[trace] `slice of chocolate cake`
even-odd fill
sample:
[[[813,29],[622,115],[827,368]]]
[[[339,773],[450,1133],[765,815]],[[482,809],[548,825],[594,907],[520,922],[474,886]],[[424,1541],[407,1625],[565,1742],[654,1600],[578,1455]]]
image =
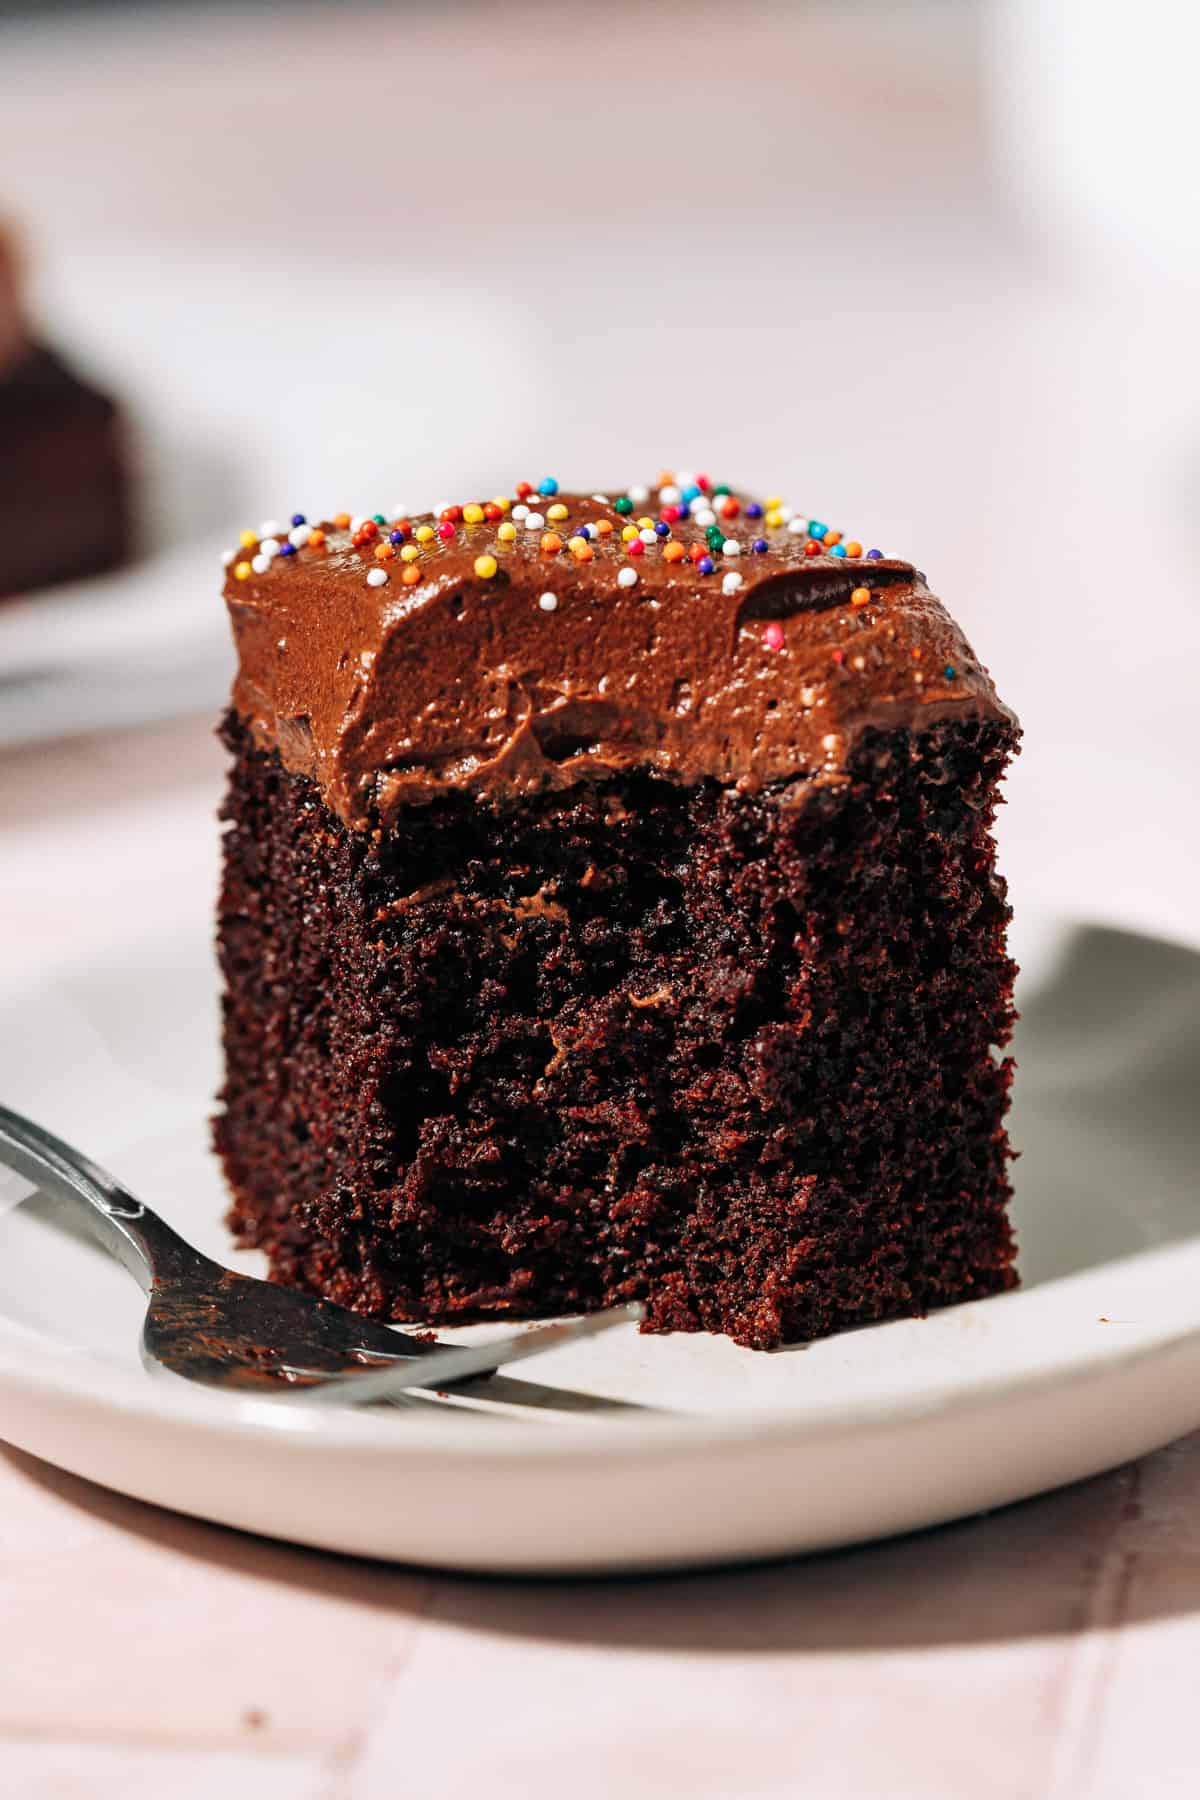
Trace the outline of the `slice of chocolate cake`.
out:
[[[998,1291],[1014,1282],[1005,1128],[1013,966],[1004,952],[1008,912],[990,833],[999,780],[1020,733],[962,635],[915,570],[770,500],[764,506],[705,480],[661,477],[658,487],[605,496],[559,495],[553,482],[418,518],[348,518],[245,535],[225,586],[240,663],[225,739],[232,753],[220,918],[226,1078],[216,1130],[240,1241],[265,1249],[275,1277],[391,1319],[436,1321],[577,1311],[642,1297],[651,1329],[709,1329],[762,1348]]]
[[[0,599],[51,584],[100,573],[119,565],[129,553],[131,536],[129,474],[121,420],[114,401],[79,378],[54,351],[38,343],[31,334],[20,299],[16,256],[10,239],[0,230],[0,513]]]

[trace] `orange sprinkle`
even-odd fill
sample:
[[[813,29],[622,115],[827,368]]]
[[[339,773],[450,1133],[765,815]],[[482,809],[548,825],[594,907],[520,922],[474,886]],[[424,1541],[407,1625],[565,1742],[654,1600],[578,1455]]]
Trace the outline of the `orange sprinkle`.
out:
[[[569,547],[575,560],[582,563],[593,559],[594,553],[589,542],[585,539],[572,541]]]
[[[848,558],[859,558],[862,554],[862,544],[854,539],[846,543],[846,553]]]
[[[835,530],[827,532],[823,541],[828,548],[842,541],[842,532]]]
[[[326,539],[326,534],[321,528],[313,528],[310,534],[309,544],[313,547],[319,547],[325,543]]]
[[[349,527],[352,514],[345,512],[341,512],[335,515],[334,522],[335,526],[340,529],[345,529]]]
[[[860,607],[869,604],[872,598],[870,590],[864,587],[854,589],[851,595],[851,603],[856,606]]]
[[[374,553],[375,557],[380,560],[387,560],[395,557],[395,548],[391,543],[385,542],[376,546]]]
[[[684,559],[686,554],[683,545],[676,540],[671,540],[666,543],[663,550],[663,557],[665,561],[674,563]]]
[[[407,585],[413,585],[421,579],[421,570],[418,563],[408,563],[401,569],[401,581]]]
[[[603,518],[596,521],[593,528],[597,535],[602,537],[611,534],[614,528],[612,521]]]
[[[555,532],[545,532],[540,539],[541,550],[547,554],[557,554],[562,548],[562,538]]]

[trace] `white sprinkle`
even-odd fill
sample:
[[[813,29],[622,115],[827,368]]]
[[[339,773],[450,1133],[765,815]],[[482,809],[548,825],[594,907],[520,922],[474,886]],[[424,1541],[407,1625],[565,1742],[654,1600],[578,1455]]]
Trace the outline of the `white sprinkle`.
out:
[[[592,499],[598,503],[607,506],[611,504],[609,497],[603,494],[593,494]]]
[[[782,504],[777,509],[782,519],[786,522],[791,520],[794,515],[794,510],[790,505]]]
[[[697,485],[695,473],[691,471],[678,471],[676,475],[676,482],[681,490],[690,486]]]
[[[261,575],[267,572],[271,565],[271,558],[259,553],[251,559],[251,568],[255,574]]]
[[[639,534],[640,538],[644,543],[651,544],[657,543],[658,539],[658,534],[651,528],[647,527],[642,529]]]
[[[221,557],[222,566],[226,568],[230,567],[236,559],[237,552],[231,549],[222,552]]]
[[[624,567],[618,572],[617,581],[619,586],[625,588],[632,588],[638,581],[637,571],[630,567]]]
[[[409,517],[409,508],[403,504],[397,503],[392,509],[390,516],[394,519],[404,519]]]
[[[722,590],[724,594],[729,595],[735,593],[743,586],[744,578],[739,572],[732,571],[724,575],[722,583]]]
[[[723,541],[722,549],[725,556],[730,557],[735,557],[740,556],[742,548],[738,540],[732,538],[728,538]]]
[[[513,506],[511,509],[510,516],[512,520],[518,523],[527,518],[530,509],[524,503]]]
[[[788,522],[787,528],[790,534],[800,536],[806,534],[808,529],[808,520],[798,516],[793,516]]]
[[[353,533],[357,533],[366,521],[365,516],[356,515],[351,517],[349,530]]]
[[[267,520],[262,523],[259,529],[259,539],[277,538],[283,528],[277,520]]]
[[[703,527],[708,527],[716,522],[716,516],[711,507],[703,503],[692,514],[694,522]]]
[[[291,528],[288,534],[288,541],[297,549],[305,547],[309,544],[311,537],[311,528],[306,525]]]
[[[366,578],[368,587],[380,587],[388,583],[389,578],[387,572],[379,567],[374,567],[368,573]]]
[[[524,526],[527,531],[533,531],[542,530],[545,525],[545,519],[542,514],[535,512],[528,512],[524,520]]]
[[[681,499],[681,489],[676,485],[670,484],[659,489],[659,499],[665,505],[674,505]]]
[[[553,592],[547,591],[540,596],[538,604],[542,611],[549,613],[553,612],[557,609],[558,603],[557,597]]]
[[[649,489],[643,485],[638,485],[627,488],[627,497],[635,504],[643,504],[649,499]]]
[[[281,546],[277,537],[267,537],[259,544],[259,552],[270,560],[279,554]]]

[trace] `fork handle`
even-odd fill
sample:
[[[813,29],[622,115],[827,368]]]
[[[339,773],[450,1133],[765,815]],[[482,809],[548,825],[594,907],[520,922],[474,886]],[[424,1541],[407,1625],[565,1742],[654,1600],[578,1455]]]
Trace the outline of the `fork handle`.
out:
[[[117,1179],[36,1123],[0,1105],[0,1162],[32,1181],[42,1190],[70,1203],[75,1213],[107,1251],[114,1255],[148,1294],[156,1279],[186,1261],[195,1262],[195,1252],[155,1213],[129,1193]]]

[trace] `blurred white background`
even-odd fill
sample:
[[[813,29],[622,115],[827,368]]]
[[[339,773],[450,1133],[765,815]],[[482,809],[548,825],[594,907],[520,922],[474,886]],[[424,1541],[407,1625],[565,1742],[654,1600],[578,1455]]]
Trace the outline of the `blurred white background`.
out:
[[[1185,933],[1194,921],[1197,676],[1196,491],[1200,481],[1200,389],[1193,338],[1200,270],[1196,122],[1190,91],[1200,26],[1175,0],[1144,0],[1135,20],[1114,0],[843,3],[513,3],[21,10],[0,21],[0,209],[24,225],[44,328],[132,401],[144,447],[155,555],[93,591],[29,601],[0,619],[8,737],[219,704],[228,665],[215,554],[241,525],[281,511],[416,505],[550,471],[572,485],[623,482],[676,462],[772,491],[918,563],[957,614],[1027,728],[1003,833],[1017,899]]]

